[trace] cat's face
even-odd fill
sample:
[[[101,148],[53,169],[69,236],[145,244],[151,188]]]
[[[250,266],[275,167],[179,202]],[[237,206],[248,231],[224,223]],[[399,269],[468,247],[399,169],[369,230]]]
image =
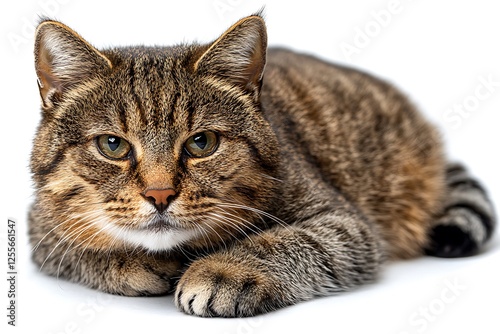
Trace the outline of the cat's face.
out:
[[[266,210],[272,197],[278,170],[278,154],[275,136],[259,109],[258,97],[265,60],[265,30],[261,17],[250,17],[239,22],[212,44],[207,46],[181,46],[169,48],[125,48],[99,52],[64,25],[50,21],[43,22],[37,30],[36,65],[43,105],[43,117],[34,145],[31,164],[37,189],[37,205],[62,238],[94,248],[111,248],[125,245],[142,246],[151,250],[169,249],[183,243],[190,243],[196,246],[209,246],[259,228],[257,210]]]

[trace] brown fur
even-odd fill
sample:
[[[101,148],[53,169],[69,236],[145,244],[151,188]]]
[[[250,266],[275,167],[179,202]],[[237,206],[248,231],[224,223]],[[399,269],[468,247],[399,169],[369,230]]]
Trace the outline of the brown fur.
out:
[[[42,119],[34,144],[31,163],[37,196],[30,215],[30,233],[36,262],[49,274],[58,275],[107,292],[129,295],[163,294],[176,289],[176,304],[182,311],[203,316],[246,316],[264,312],[318,296],[344,291],[375,279],[385,258],[410,258],[435,248],[433,242],[442,237],[441,231],[430,232],[448,211],[443,211],[451,190],[439,135],[402,94],[387,83],[359,71],[332,65],[314,58],[279,49],[266,50],[266,31],[263,19],[257,15],[241,19],[212,44],[204,45],[192,44],[161,48],[135,47],[97,50],[64,24],[44,20],[37,29],[35,56],[43,107]],[[205,131],[217,133],[218,149],[205,157],[193,157],[183,148],[188,138]],[[127,141],[133,149],[125,159],[111,159],[100,152],[96,138],[109,134]],[[158,212],[144,194],[149,189],[175,189],[165,213]],[[488,233],[477,232],[476,247],[488,239],[494,224],[493,211],[483,192],[481,212],[475,212],[480,229],[491,216],[491,228]],[[473,215],[479,204],[469,208]]]

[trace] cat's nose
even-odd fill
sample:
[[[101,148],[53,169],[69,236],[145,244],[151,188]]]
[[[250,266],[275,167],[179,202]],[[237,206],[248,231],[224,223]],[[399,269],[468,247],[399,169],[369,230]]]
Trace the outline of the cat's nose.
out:
[[[168,206],[169,202],[169,198],[175,196],[176,192],[172,188],[168,188],[166,189],[150,189],[146,190],[143,194],[144,197],[150,201],[156,208],[160,213],[164,211]]]

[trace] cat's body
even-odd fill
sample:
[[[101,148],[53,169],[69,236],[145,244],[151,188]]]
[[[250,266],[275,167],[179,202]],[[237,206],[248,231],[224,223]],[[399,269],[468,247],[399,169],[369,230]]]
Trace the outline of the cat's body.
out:
[[[427,253],[442,256],[458,256],[473,253],[490,238],[495,223],[493,210],[483,190],[460,166],[447,166],[438,134],[397,90],[388,84],[363,73],[329,64],[314,58],[279,49],[266,51],[265,27],[261,18],[253,15],[238,22],[212,44],[156,48],[126,48],[97,51],[68,28],[57,22],[43,21],[37,32],[36,59],[44,110],[32,157],[32,168],[38,196],[31,212],[30,228],[35,260],[44,271],[109,292],[130,295],[162,294],[176,289],[176,305],[185,312],[205,316],[249,316],[319,296],[340,292],[375,279],[384,258],[407,258]]]

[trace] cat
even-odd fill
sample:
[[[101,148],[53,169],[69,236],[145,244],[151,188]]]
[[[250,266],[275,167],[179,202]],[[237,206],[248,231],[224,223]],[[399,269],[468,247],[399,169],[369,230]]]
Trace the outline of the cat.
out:
[[[456,257],[476,254],[490,238],[497,223],[493,207],[482,185],[461,165],[447,162],[438,130],[425,119],[402,93],[386,82],[363,72],[283,49],[267,48],[266,25],[260,13],[239,20],[211,44],[183,44],[170,47],[126,47],[98,50],[63,23],[43,18],[36,31],[35,64],[43,113],[33,145],[30,164],[35,188],[35,200],[29,212],[29,231],[34,261],[43,272],[110,293],[131,296],[174,294],[175,304],[182,312],[203,317],[243,317],[264,313],[317,297],[335,294],[375,281],[386,260],[412,258],[426,254],[441,257]]]

